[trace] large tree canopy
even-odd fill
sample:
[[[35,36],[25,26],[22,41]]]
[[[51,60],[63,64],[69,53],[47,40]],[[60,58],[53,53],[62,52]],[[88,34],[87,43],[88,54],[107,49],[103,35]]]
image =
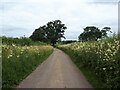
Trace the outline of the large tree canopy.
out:
[[[61,40],[61,38],[65,38],[64,35],[65,29],[67,29],[67,28],[64,23],[63,25],[62,22],[59,20],[54,20],[56,21],[51,21],[46,24],[48,25],[45,25],[41,27],[40,26],[37,30],[36,28],[35,30],[31,36],[29,37],[33,40],[36,41],[40,41],[52,43],[53,46],[56,42]]]
[[[84,32],[80,34],[78,38],[79,38],[79,41],[90,41],[88,40],[97,41],[99,39],[103,38],[101,37],[106,37],[107,35],[107,31],[110,31],[111,28],[109,27],[105,27],[101,30],[98,28],[94,26],[86,26],[88,27],[84,28]]]

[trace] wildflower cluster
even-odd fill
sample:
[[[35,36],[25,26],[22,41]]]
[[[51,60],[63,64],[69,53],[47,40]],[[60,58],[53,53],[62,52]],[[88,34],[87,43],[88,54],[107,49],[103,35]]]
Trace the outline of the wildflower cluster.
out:
[[[102,41],[102,40],[95,42],[76,42],[71,44],[63,45],[59,46],[58,48],[59,48],[66,52],[73,53],[71,54],[75,56],[79,59],[78,60],[74,62],[79,63],[83,63],[84,66],[92,69],[101,80],[105,83],[106,87],[112,88],[116,88],[120,87],[120,40],[118,39],[113,39],[110,41]]]
[[[53,52],[53,47],[51,46],[19,46],[14,44],[10,45],[3,44],[2,47],[2,77],[3,75],[2,80],[2,86],[5,88],[11,87],[17,84],[22,80],[28,75],[41,63]]]
[[[4,57],[8,59],[13,57],[17,57],[18,58],[23,54],[28,51],[32,53],[34,52],[38,54],[39,56],[40,54],[40,52],[45,50],[49,50],[53,48],[50,46],[18,46],[14,44],[10,45],[4,45],[6,44],[2,45],[3,54],[3,58]]]

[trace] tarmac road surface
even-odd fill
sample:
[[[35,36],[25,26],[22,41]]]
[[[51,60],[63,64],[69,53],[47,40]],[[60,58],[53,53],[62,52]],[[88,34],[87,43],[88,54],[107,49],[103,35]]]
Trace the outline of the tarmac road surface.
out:
[[[36,68],[36,70],[32,72],[29,76],[20,83],[17,88],[93,88],[88,82],[84,76],[81,72],[72,61],[69,57],[68,55],[67,55],[62,51],[58,49],[54,49],[54,51],[49,57],[49,58]]]

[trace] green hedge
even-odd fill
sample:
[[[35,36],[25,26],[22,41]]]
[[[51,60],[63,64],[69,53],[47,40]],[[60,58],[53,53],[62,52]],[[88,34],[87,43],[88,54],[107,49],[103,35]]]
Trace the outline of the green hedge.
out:
[[[46,43],[38,41],[35,42],[33,41],[29,38],[25,37],[18,38],[6,37],[5,36],[1,37],[2,39],[2,43],[5,44],[10,45],[14,44],[22,46],[28,45],[26,46],[35,45],[48,45]]]
[[[80,42],[64,45],[58,46],[58,48],[72,55],[77,58],[74,62],[78,65],[80,64],[78,63],[82,63],[84,66],[85,67],[92,69],[95,74],[99,77],[104,84],[105,85],[100,87],[111,88],[120,88],[120,39],[116,38],[109,38],[106,40],[95,42]]]

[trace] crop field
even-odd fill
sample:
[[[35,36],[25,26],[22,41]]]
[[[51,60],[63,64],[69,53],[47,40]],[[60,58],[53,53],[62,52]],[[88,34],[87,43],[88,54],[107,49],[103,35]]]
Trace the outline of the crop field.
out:
[[[110,38],[105,39],[107,40],[102,40],[94,42],[91,41],[87,42],[77,42],[69,44],[61,45],[58,46],[58,48],[64,51],[71,57],[75,57],[75,59],[72,59],[75,64],[76,64],[79,68],[82,63],[82,66],[88,68],[88,70],[92,70],[97,77],[98,78],[101,80],[104,86],[100,86],[99,88],[103,87],[108,88],[120,88],[120,38],[114,37]],[[98,87],[93,84],[94,87],[98,88]],[[90,83],[93,83],[93,81],[90,81]]]
[[[36,67],[45,60],[46,60],[49,55],[53,52],[53,47],[51,46],[46,46],[48,45],[44,46],[41,45],[37,46],[22,46],[14,44],[10,45],[4,44],[0,47],[2,47],[2,87],[5,88],[9,88],[16,87],[20,82],[21,81],[25,78],[34,70],[35,70]]]

